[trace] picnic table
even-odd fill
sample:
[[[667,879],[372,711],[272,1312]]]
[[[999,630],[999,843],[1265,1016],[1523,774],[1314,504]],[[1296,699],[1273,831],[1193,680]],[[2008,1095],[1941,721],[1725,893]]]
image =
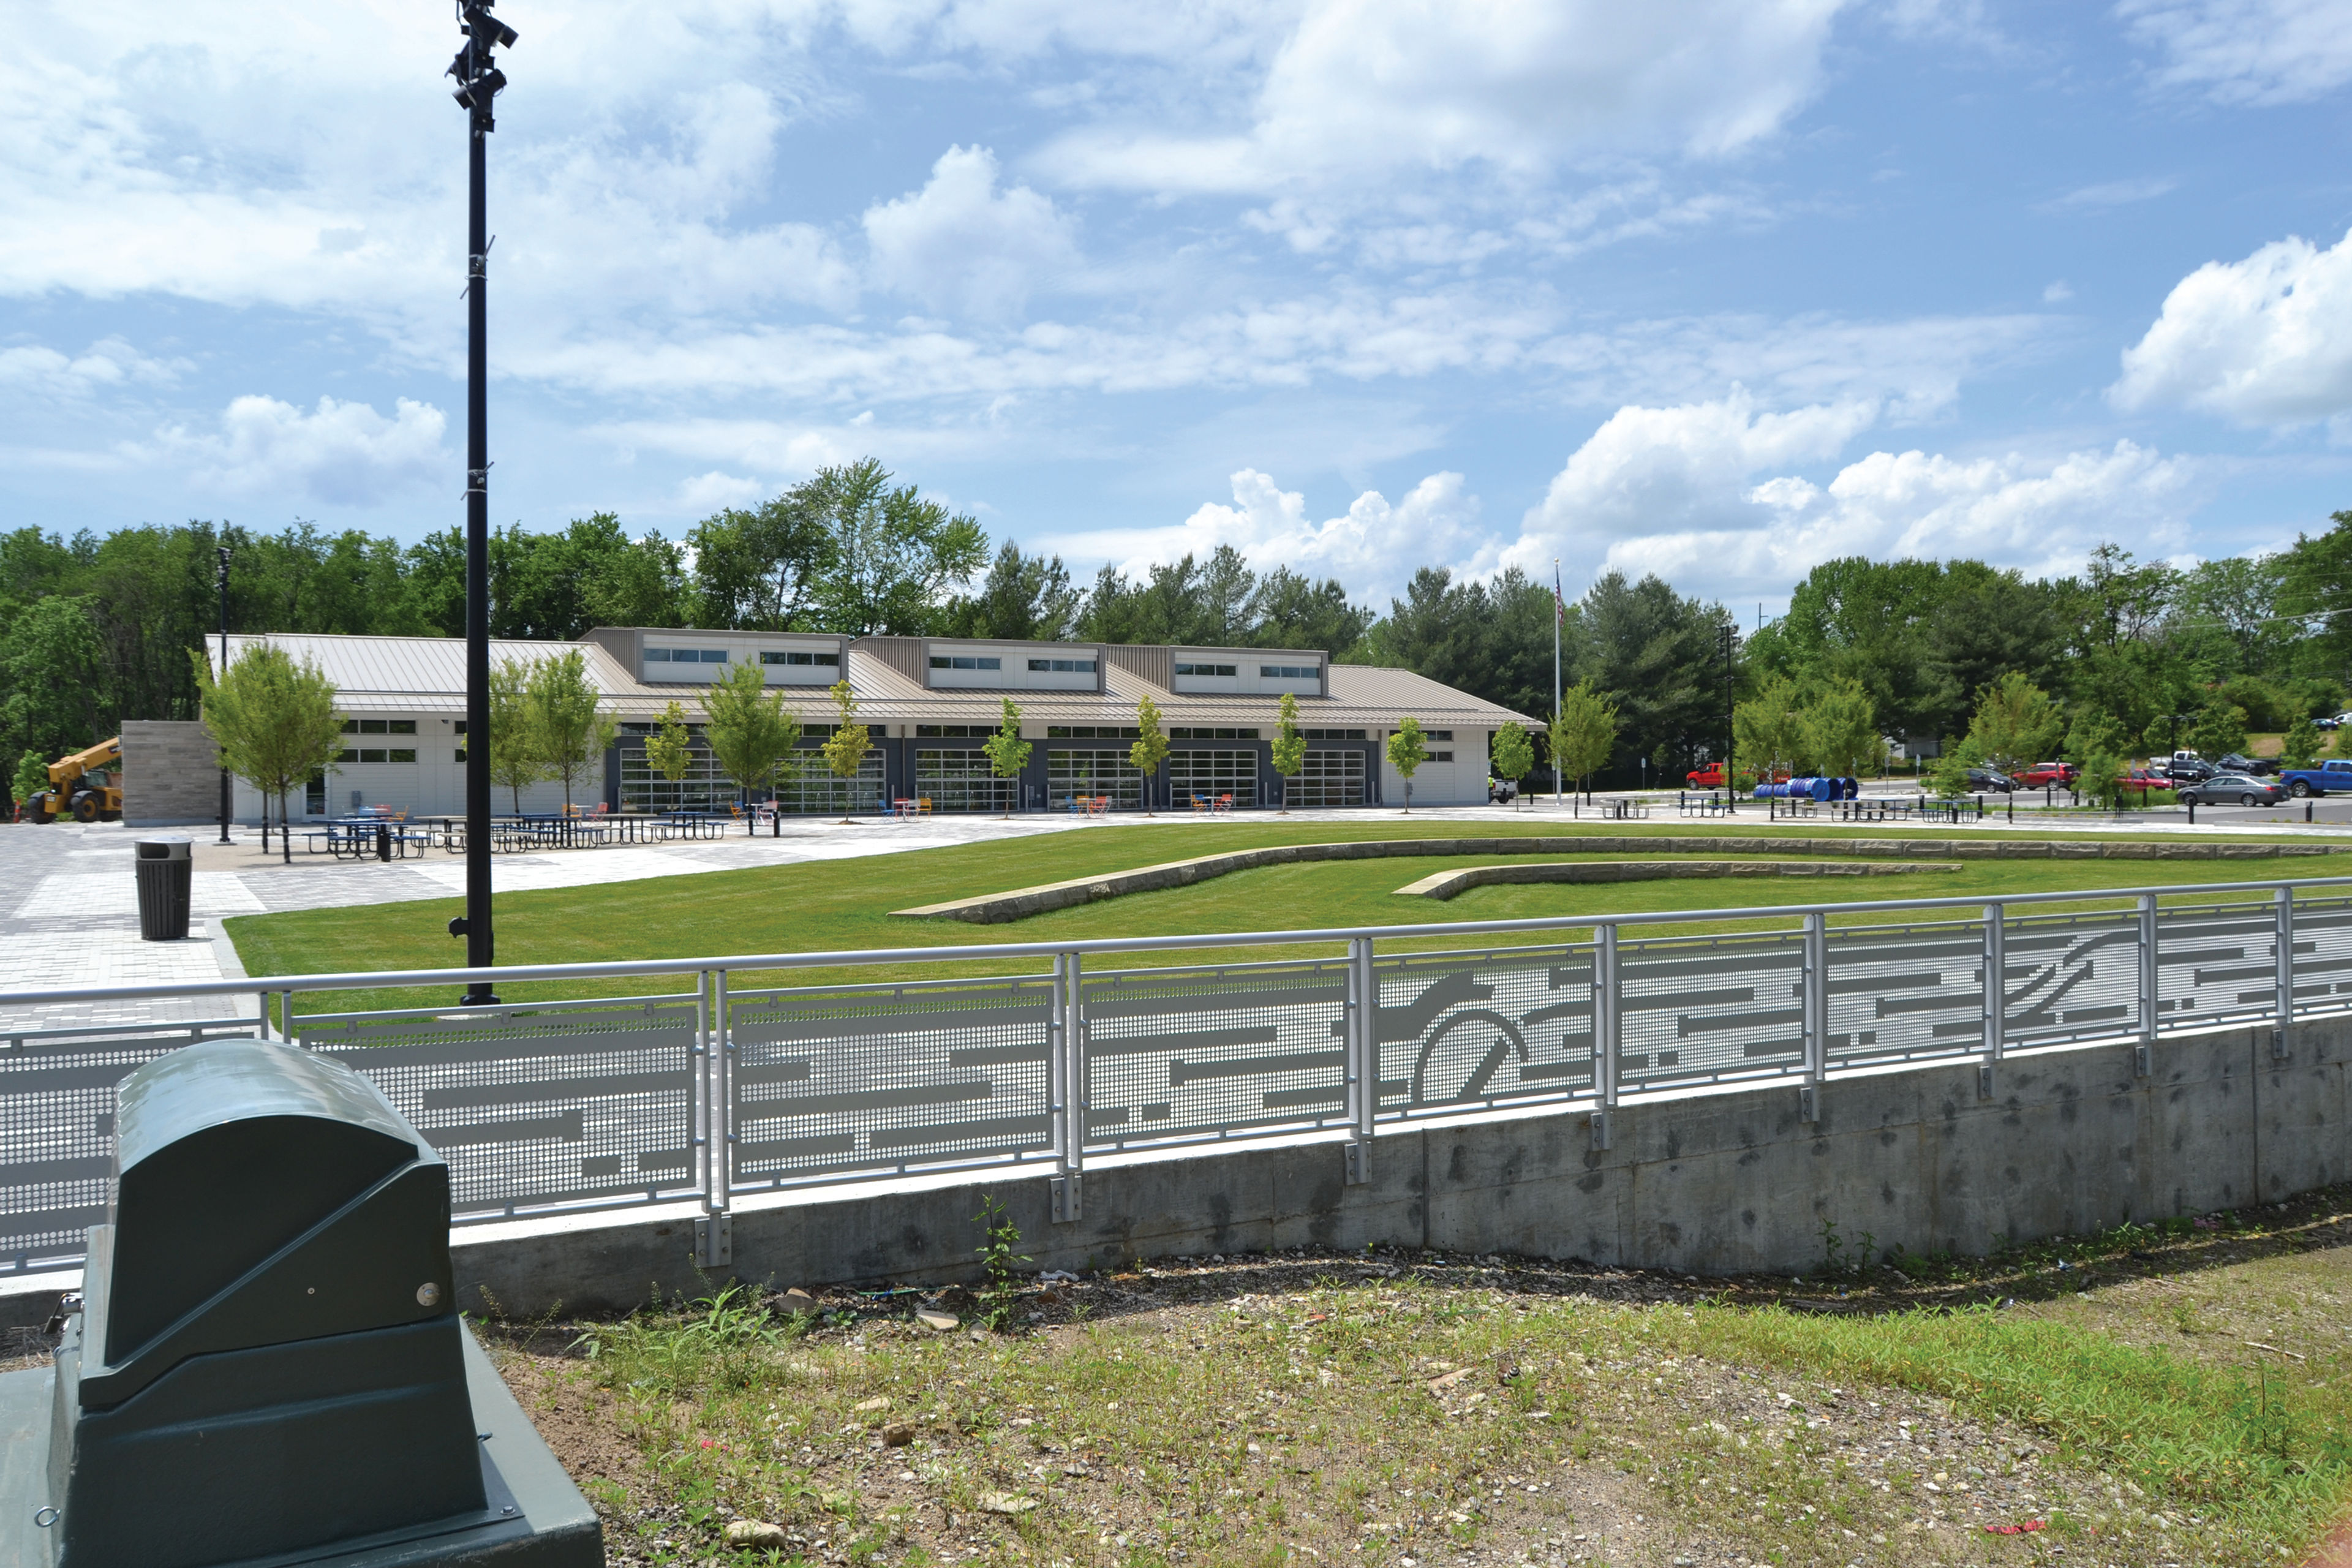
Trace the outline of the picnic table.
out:
[[[337,859],[405,858],[413,852],[420,853],[432,843],[430,833],[414,832],[399,815],[370,813],[350,817],[332,819],[304,832],[307,853],[327,853]]]

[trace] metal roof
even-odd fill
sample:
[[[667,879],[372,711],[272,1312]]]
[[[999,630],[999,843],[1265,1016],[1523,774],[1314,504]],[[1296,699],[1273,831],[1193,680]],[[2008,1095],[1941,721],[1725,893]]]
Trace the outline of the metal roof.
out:
[[[853,644],[844,668],[866,722],[996,724],[1004,695],[1013,696],[1030,724],[1132,724],[1138,700],[1149,695],[1171,725],[1273,725],[1278,699],[1272,695],[1176,693],[1114,664],[1106,668],[1104,694],[1043,690],[929,690]],[[458,638],[308,634],[231,635],[232,657],[248,644],[267,641],[316,665],[337,689],[339,703],[347,712],[462,714],[465,707],[464,642]],[[1512,719],[1531,726],[1537,721],[1409,671],[1381,667],[1329,664],[1329,697],[1300,696],[1300,719],[1307,727],[1376,729],[1411,714],[1427,727],[1495,728]],[[576,648],[585,656],[589,677],[624,721],[655,721],[673,700],[696,716],[695,687],[644,684],[598,643],[492,640],[491,660],[525,659]],[[835,709],[824,688],[784,687],[787,709],[804,720],[828,721]]]

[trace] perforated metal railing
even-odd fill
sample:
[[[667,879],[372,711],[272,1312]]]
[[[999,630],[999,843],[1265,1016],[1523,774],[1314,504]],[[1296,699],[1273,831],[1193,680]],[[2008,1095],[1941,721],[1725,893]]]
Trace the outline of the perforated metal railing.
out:
[[[631,1205],[696,1204],[706,1261],[726,1261],[728,1209],[738,1195],[940,1172],[1027,1169],[1051,1179],[1055,1218],[1077,1219],[1088,1159],[1185,1147],[1322,1137],[1343,1143],[1348,1179],[1363,1180],[1382,1127],[1563,1105],[1588,1107],[1599,1147],[1623,1097],[1792,1080],[1808,1118],[1834,1074],[1928,1059],[1974,1058],[1987,1096],[2006,1055],[2234,1023],[2273,1025],[2278,1050],[2294,1018],[2352,1009],[2352,878],[2033,895],[1992,902],[1949,899],[1540,920],[521,967],[479,973],[495,983],[631,981],[638,994],[438,1009],[303,1011],[338,992],[460,985],[477,972],[440,970],[0,994],[0,1261],[24,1270],[72,1266],[108,1198],[116,1086],[137,1065],[197,1039],[232,1034],[279,1038],[340,1060],[374,1080],[447,1159],[459,1223]],[[730,986],[735,977],[865,967],[929,976],[851,984]],[[139,1023],[140,1004],[160,1001],[219,1015],[198,1023]],[[1044,973],[964,979],[945,966],[1042,960]],[[1201,950],[1306,949],[1268,962],[1201,963]],[[1468,940],[1532,940],[1536,945],[1439,946]]]

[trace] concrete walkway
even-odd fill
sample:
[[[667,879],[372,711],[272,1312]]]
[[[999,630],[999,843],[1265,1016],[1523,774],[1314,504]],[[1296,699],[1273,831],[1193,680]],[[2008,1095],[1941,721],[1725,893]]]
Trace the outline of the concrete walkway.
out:
[[[215,823],[162,829],[63,823],[42,826],[0,824],[0,932],[13,959],[5,972],[19,985],[76,987],[244,977],[218,922],[240,914],[462,897],[464,859],[435,850],[420,860],[340,862],[297,849],[288,865],[274,843],[265,858],[256,830],[238,826],[223,847]],[[1212,819],[1222,825],[1329,825],[1611,831],[1594,808],[1531,798],[1519,806],[1324,809],[1206,819],[1190,813],[1089,818],[1058,815],[938,816],[912,823],[817,818],[789,822],[781,837],[737,835],[713,840],[497,857],[493,884],[499,894],[890,854],[1038,835],[1143,826],[1167,833],[1169,847],[1139,854],[1139,864],[1182,855],[1186,830]],[[2126,837],[2225,836],[2253,830],[2352,841],[2352,801],[2326,803],[2338,820],[2302,824],[2299,811],[2209,813],[2193,827],[2178,809],[2130,813],[2122,820],[2020,809],[2014,827],[2037,833]],[[184,943],[146,943],[138,937],[132,844],[138,837],[181,831],[194,840],[192,937]],[[0,1013],[0,1023],[20,1027],[81,1022],[179,1022],[252,1012],[252,1003],[212,1004],[127,1004],[100,1014],[85,1006]],[[1759,802],[1729,819],[1684,819],[1653,791],[1651,825],[1753,834],[1811,833],[1838,826],[1822,818],[1769,822]],[[1963,837],[2011,826],[1995,810],[1982,823],[1934,830]]]

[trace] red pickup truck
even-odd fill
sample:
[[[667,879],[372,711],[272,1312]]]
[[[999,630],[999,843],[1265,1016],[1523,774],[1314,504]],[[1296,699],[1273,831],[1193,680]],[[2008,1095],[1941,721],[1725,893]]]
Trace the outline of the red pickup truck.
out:
[[[2013,775],[2021,787],[2040,788],[2047,786],[2070,787],[2078,780],[2080,770],[2076,765],[2063,762],[2043,762],[2022,770]]]

